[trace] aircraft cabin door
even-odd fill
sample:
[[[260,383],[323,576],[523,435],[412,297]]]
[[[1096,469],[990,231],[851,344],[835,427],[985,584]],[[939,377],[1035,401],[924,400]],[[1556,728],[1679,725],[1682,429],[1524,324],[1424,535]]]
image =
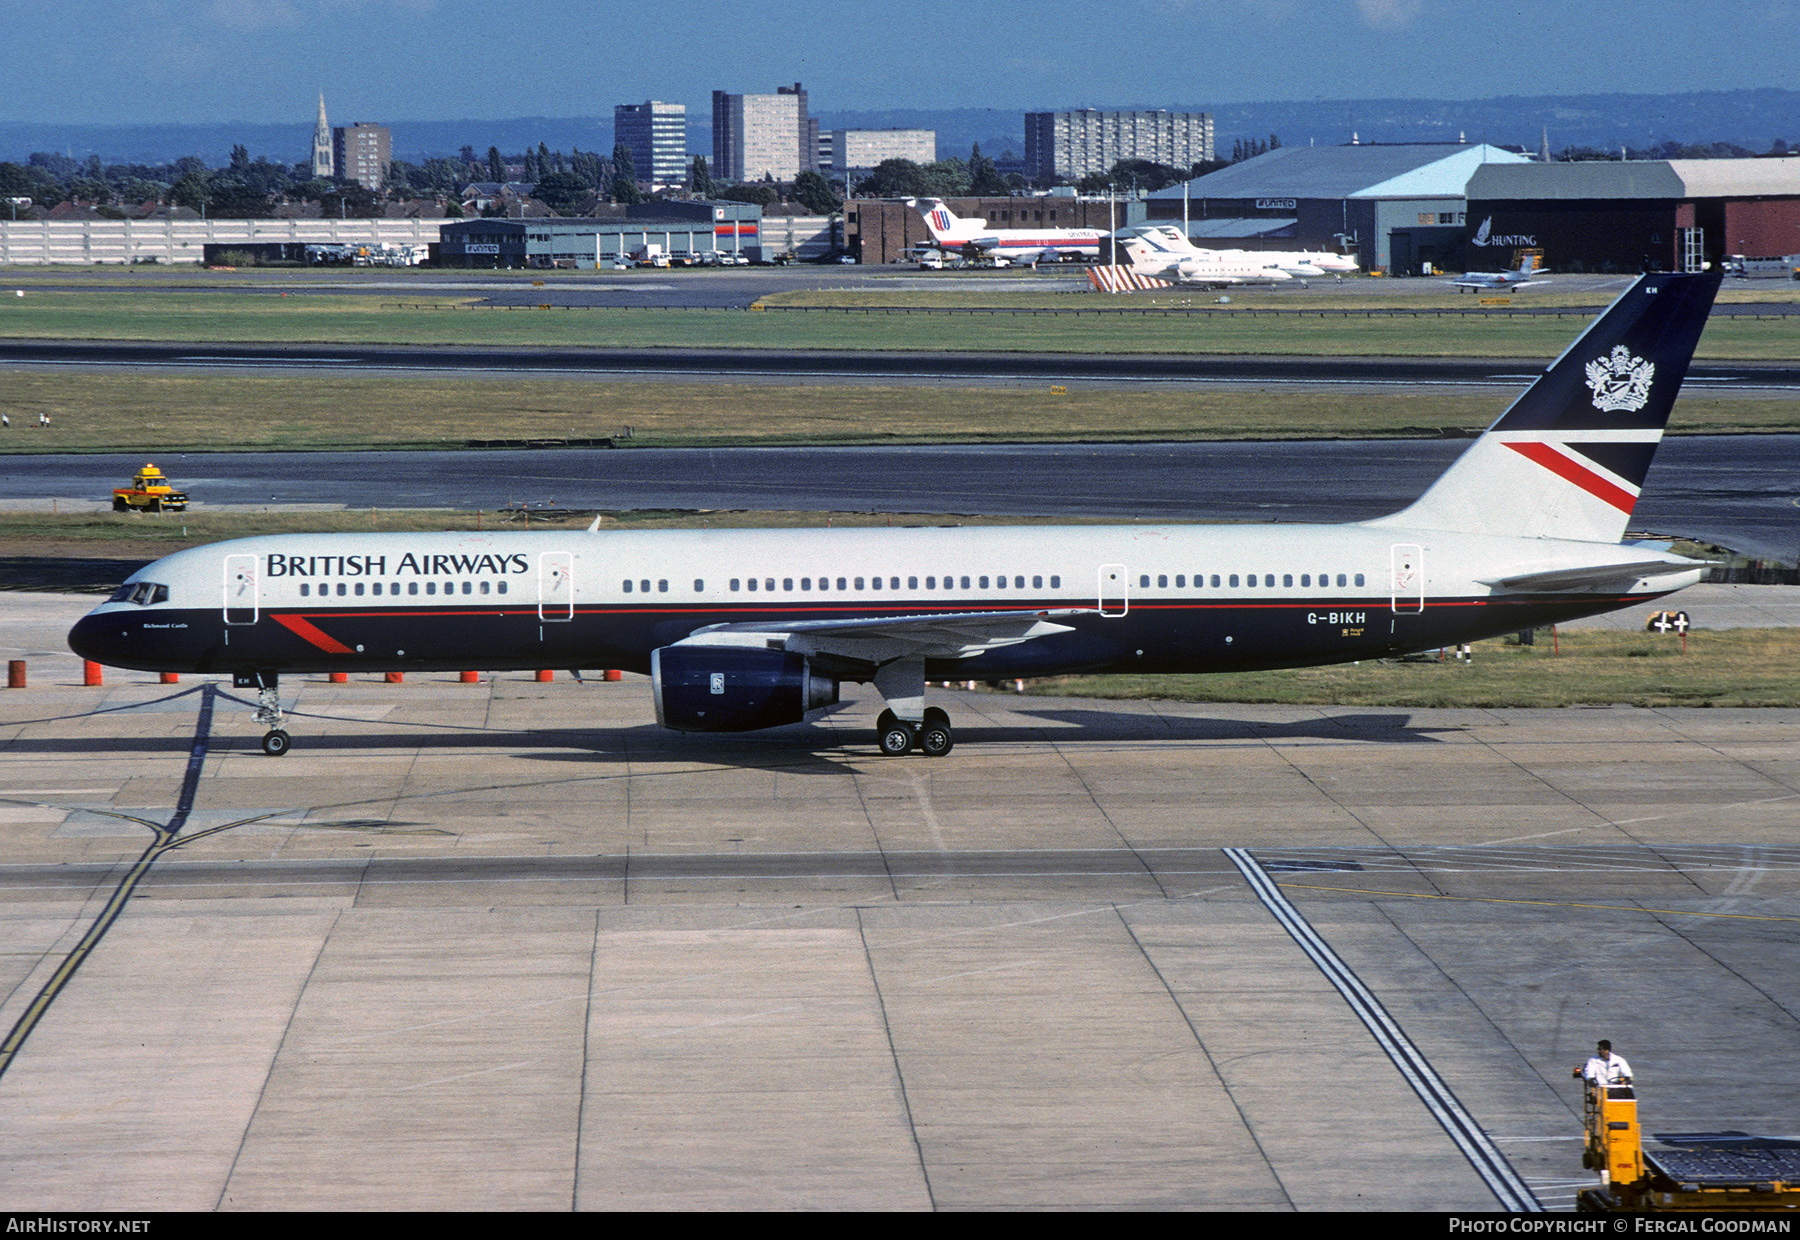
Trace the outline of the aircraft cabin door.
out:
[[[1422,546],[1410,544],[1396,544],[1391,546],[1391,604],[1393,613],[1397,615],[1421,614],[1424,609],[1425,587]]]
[[[1111,618],[1121,617],[1127,614],[1129,603],[1129,580],[1126,566],[1122,564],[1105,564],[1099,567],[1098,594],[1098,609],[1101,616]]]
[[[539,555],[538,574],[538,615],[541,622],[566,622],[572,620],[574,608],[573,585],[573,558],[570,552],[546,552]]]
[[[259,613],[259,589],[258,556],[251,554],[235,554],[226,556],[223,563],[223,611],[225,625],[252,625],[257,622]]]

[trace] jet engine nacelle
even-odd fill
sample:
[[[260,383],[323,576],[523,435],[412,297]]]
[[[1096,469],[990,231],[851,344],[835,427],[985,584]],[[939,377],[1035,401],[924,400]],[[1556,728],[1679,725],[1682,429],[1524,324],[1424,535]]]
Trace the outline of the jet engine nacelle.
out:
[[[755,730],[799,722],[810,712],[838,702],[839,681],[814,673],[804,656],[786,650],[740,646],[695,644],[664,647],[651,652],[652,692],[658,724],[673,730],[704,732],[731,732]]]

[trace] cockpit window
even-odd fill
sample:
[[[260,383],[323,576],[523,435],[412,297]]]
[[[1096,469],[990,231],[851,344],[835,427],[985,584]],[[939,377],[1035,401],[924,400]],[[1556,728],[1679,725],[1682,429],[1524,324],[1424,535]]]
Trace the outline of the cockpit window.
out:
[[[129,602],[141,605],[151,605],[166,602],[169,597],[169,588],[165,585],[148,582],[136,582],[121,586],[110,598],[108,602]]]

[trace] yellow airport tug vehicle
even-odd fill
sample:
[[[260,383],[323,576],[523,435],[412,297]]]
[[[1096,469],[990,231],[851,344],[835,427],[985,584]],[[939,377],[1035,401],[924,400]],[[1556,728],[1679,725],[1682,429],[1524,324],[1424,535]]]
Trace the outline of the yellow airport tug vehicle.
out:
[[[134,477],[131,486],[114,489],[113,495],[113,509],[118,512],[133,511],[186,511],[189,496],[174,488],[156,465],[147,463]]]
[[[1656,1145],[1644,1147],[1633,1086],[1584,1082],[1584,1115],[1587,1136],[1582,1165],[1600,1173],[1600,1183],[1577,1194],[1577,1209],[1584,1212],[1800,1212],[1800,1140],[1752,1136],[1742,1132],[1655,1135]]]

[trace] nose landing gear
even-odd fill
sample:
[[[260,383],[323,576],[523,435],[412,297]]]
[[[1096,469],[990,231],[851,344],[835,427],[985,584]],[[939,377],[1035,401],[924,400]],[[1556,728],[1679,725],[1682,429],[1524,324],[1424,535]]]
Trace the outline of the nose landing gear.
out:
[[[281,726],[283,720],[278,687],[278,674],[271,671],[234,673],[233,682],[235,688],[254,688],[258,690],[258,706],[253,718],[256,723],[264,725],[270,729],[261,739],[261,748],[266,755],[276,757],[285,755],[291,747],[291,737]]]

